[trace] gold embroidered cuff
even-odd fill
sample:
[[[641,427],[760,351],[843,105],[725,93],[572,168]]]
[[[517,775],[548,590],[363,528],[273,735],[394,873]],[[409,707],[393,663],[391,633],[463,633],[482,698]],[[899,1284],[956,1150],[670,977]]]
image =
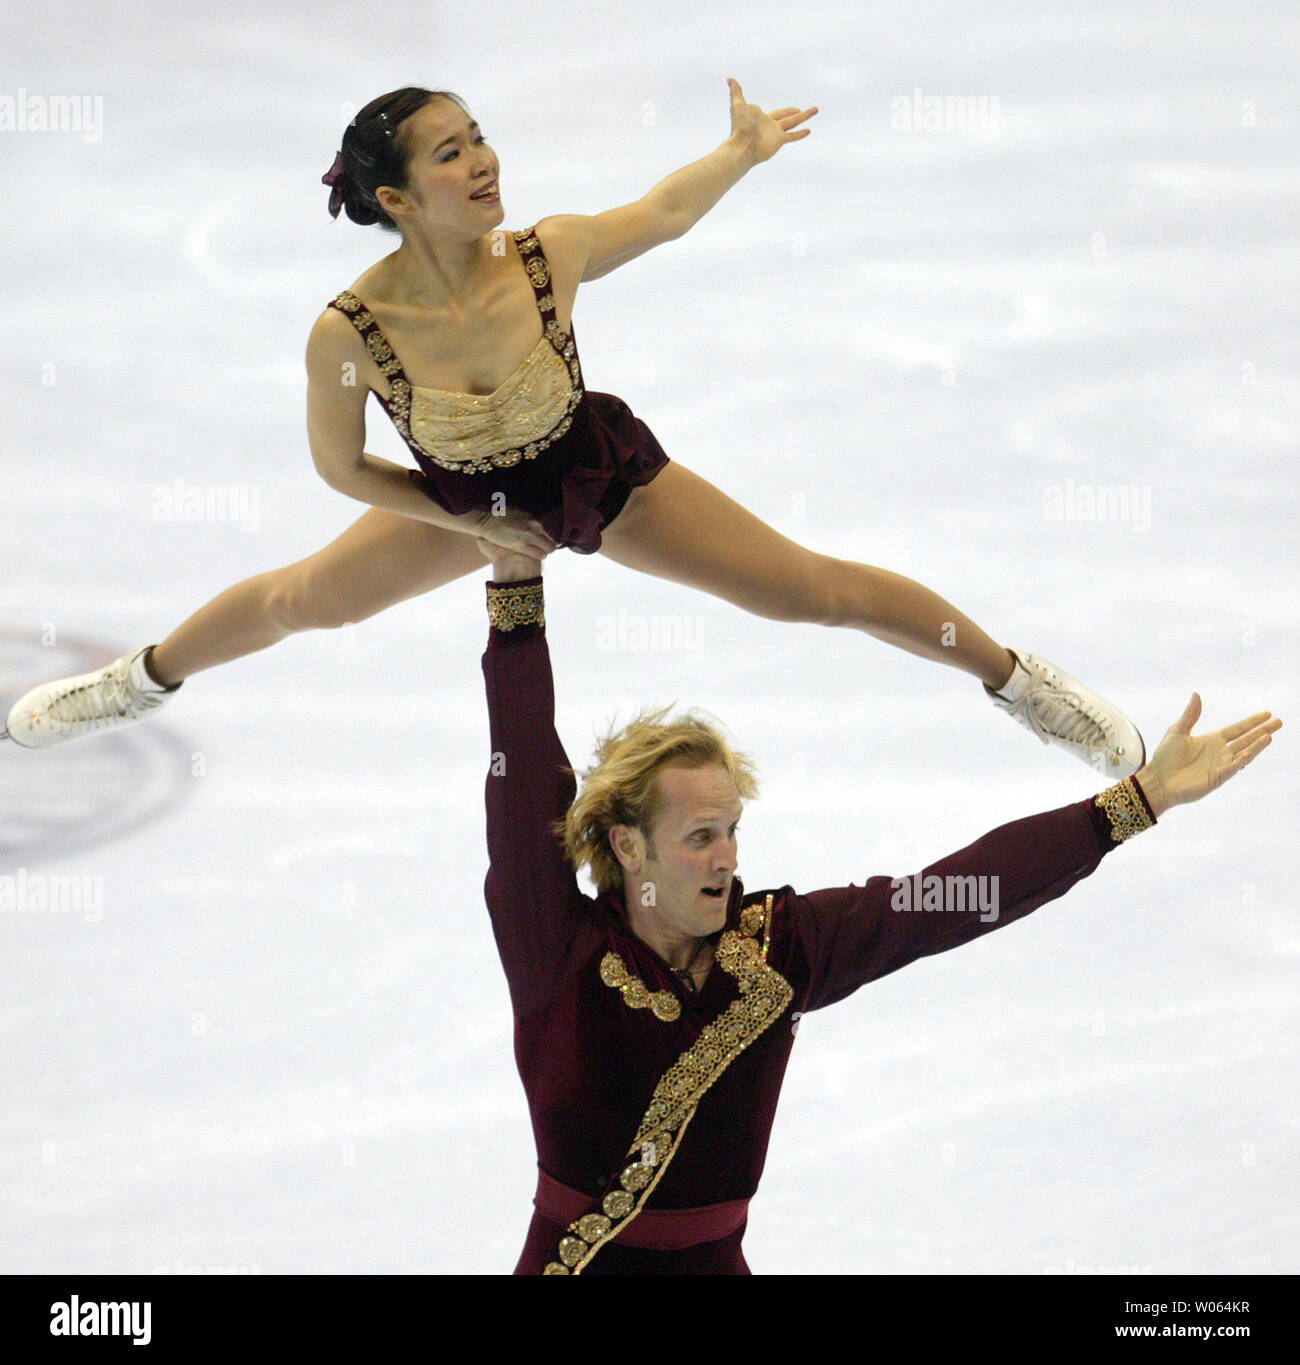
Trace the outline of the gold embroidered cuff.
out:
[[[1150,814],[1148,808],[1132,778],[1127,778],[1097,795],[1095,799],[1098,806],[1104,813],[1110,825],[1111,839],[1118,844],[1151,827],[1155,823]]]
[[[541,580],[528,583],[499,586],[489,583],[487,587],[487,603],[490,625],[501,631],[510,631],[519,627],[529,625],[545,626],[543,588]]]

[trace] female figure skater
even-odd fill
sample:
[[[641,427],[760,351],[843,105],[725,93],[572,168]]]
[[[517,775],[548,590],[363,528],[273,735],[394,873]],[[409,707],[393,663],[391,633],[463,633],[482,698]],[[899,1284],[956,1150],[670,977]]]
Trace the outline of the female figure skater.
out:
[[[929,588],[887,570],[816,554],[783,537],[687,468],[669,461],[650,431],[618,397],[584,390],[571,319],[577,287],[686,232],[751,168],[807,134],[816,108],[762,111],[729,79],[731,132],[715,151],[668,176],[639,200],[594,216],[556,215],[515,233],[503,233],[498,160],[462,101],[449,92],[407,87],[373,100],[348,127],[330,172],[330,213],[400,233],[402,243],[329,303],[314,326],[307,347],[309,440],[314,463],[326,483],[371,508],[331,544],[299,562],[254,576],[222,592],[156,646],[140,646],[101,670],[37,687],[9,709],[6,733],[23,746],[38,748],[137,721],[154,712],[194,673],[266,647],[297,631],[350,624],[482,568],[478,540],[539,558],[559,547],[604,553],[619,564],[702,589],[764,618],[851,627],[979,678],[994,702],[1028,728],[1116,780],[1133,774],[1146,759],[1141,735],[1119,710],[1046,661],[1004,648]],[[420,466],[411,471],[365,453],[364,408],[373,390]]]

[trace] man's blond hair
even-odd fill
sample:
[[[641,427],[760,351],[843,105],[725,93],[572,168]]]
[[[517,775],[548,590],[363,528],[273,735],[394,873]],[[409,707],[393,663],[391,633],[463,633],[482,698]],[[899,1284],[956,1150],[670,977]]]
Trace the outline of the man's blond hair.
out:
[[[615,824],[636,827],[648,838],[661,802],[655,776],[668,763],[691,767],[722,766],[731,777],[742,800],[757,796],[756,771],[748,755],[732,748],[720,730],[694,710],[668,720],[670,706],[641,712],[619,731],[612,730],[597,743],[594,765],[584,772],[581,791],[556,830],[563,835],[566,853],[577,869],[589,864],[593,881],[601,893],[623,890],[622,868],[609,845],[609,831]]]

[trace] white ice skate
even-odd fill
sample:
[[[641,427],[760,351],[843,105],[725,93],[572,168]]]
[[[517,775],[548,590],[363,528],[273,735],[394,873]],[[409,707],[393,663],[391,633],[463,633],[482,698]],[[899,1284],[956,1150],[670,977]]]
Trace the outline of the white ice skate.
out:
[[[1100,776],[1116,782],[1137,772],[1145,761],[1145,744],[1136,727],[1120,710],[1051,663],[1029,654],[1012,652],[1018,663],[1010,680],[998,691],[986,688],[994,703],[1039,737],[1042,742],[1067,750],[1094,769]]]
[[[184,683],[166,689],[149,676],[144,666],[144,655],[153,646],[141,646],[100,670],[38,686],[19,699],[9,710],[5,731],[0,734],[27,748],[47,748],[77,737],[135,724],[162,706]]]

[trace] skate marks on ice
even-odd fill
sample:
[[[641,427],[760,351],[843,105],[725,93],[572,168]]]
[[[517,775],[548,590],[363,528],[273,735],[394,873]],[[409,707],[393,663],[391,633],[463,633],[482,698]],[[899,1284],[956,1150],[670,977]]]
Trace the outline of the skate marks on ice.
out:
[[[188,745],[162,722],[155,718],[117,733],[87,736],[47,750],[30,750],[12,741],[0,746],[0,863],[60,855],[104,844],[152,822],[171,811],[193,791]],[[42,682],[94,670],[117,658],[122,651],[88,639],[65,636],[57,647],[43,647],[31,634],[0,630],[0,710],[6,710],[20,695]]]

